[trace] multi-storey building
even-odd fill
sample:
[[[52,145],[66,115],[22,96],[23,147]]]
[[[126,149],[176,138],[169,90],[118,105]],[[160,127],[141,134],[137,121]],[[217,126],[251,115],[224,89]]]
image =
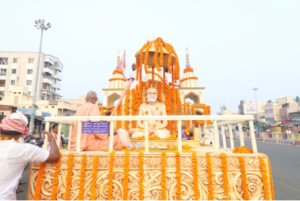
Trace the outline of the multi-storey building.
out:
[[[240,103],[240,105],[238,105],[239,113],[241,115],[252,115],[257,116],[257,112],[260,117],[264,115],[264,107],[265,103],[259,102],[258,101],[256,105],[256,101],[251,101],[241,100]]]
[[[38,65],[38,60],[39,52],[12,52],[0,52],[0,93],[12,92],[12,88],[15,86],[25,86],[28,90],[28,95],[32,97],[36,80],[35,81]],[[61,90],[61,86],[63,66],[57,57],[52,56],[41,53],[40,66],[39,74],[37,82],[37,100],[53,100],[60,99],[62,96],[59,91]]]

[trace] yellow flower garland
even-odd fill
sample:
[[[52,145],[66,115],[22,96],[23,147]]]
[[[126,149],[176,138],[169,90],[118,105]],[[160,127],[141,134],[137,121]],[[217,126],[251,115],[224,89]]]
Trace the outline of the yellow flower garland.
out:
[[[193,170],[194,186],[195,198],[193,199],[198,200],[199,200],[200,194],[198,183],[198,166],[196,152],[192,152],[192,162]]]
[[[85,178],[86,164],[86,160],[87,156],[88,155],[84,154],[82,156],[82,162],[80,176],[80,180],[79,191],[78,200],[84,200],[84,184]]]
[[[250,199],[247,183],[247,176],[245,166],[245,162],[243,157],[238,157],[239,159],[241,171],[241,179],[242,183],[243,195],[244,200],[250,200]]]
[[[175,153],[176,159],[176,182],[177,180],[176,187],[177,188],[176,195],[176,199],[178,200],[182,200],[181,195],[181,179],[180,164],[180,153],[178,152]]]
[[[70,192],[72,181],[72,171],[74,159],[74,155],[75,154],[71,153],[70,152],[68,162],[68,166],[66,180],[65,198],[65,200],[70,200]]]
[[[272,200],[275,200],[274,192],[273,181],[271,168],[271,164],[269,159],[268,159],[269,173],[270,178],[270,182],[271,192]]]
[[[92,178],[91,187],[91,191],[90,200],[96,200],[96,186],[97,174],[97,170],[99,157],[98,155],[94,155],[93,160]]]
[[[143,185],[144,177],[143,172],[144,174],[143,169],[143,152],[140,151],[139,154],[139,200],[144,200],[143,191]]]
[[[51,200],[57,200],[56,196],[57,196],[58,180],[60,168],[61,162],[61,154],[60,152],[60,156],[59,160],[56,164],[54,176],[53,181],[52,191]]]
[[[213,181],[212,176],[213,178],[212,167],[211,158],[209,153],[206,153],[207,168],[208,180],[208,200],[214,200],[214,196]]]
[[[113,178],[113,168],[115,155],[115,151],[112,151],[110,154],[109,170],[108,177],[109,177],[108,180],[109,178],[108,183],[108,200],[113,200],[112,194]]]
[[[258,158],[260,162],[261,170],[262,174],[263,186],[265,198],[265,200],[271,200],[269,186],[270,183],[269,182],[267,170],[267,167],[264,161],[263,157],[259,156]]]
[[[125,151],[124,166],[124,170],[123,185],[123,198],[121,199],[125,200],[128,200],[128,184],[129,168],[129,154],[130,154],[129,150],[127,150]]]
[[[166,185],[166,153],[164,150],[161,154],[161,178],[162,192],[162,196],[161,200],[167,200],[167,195],[166,190],[167,192]]]
[[[223,178],[224,191],[224,195],[226,196],[225,200],[229,200],[229,183],[228,176],[227,161],[227,155],[225,153],[221,153],[220,157],[221,157],[222,166]]]
[[[45,165],[45,163],[40,163],[39,173],[38,174],[36,184],[35,194],[33,200],[40,200],[41,189],[43,178],[44,171]]]

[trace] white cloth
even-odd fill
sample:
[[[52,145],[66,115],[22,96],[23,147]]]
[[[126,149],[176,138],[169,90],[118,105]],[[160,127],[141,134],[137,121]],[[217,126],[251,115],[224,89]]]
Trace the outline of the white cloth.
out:
[[[128,79],[130,78],[134,78],[134,79],[131,84],[130,89],[130,90],[136,87],[136,85],[140,82],[136,80],[136,75],[137,71],[136,70],[131,72],[130,73]],[[142,79],[143,82],[145,82],[145,76],[143,76]]]
[[[28,162],[45,162],[49,155],[49,151],[45,150],[33,145],[25,143],[18,143],[12,140],[2,140],[0,143],[0,200],[16,200],[16,191],[18,186],[19,180],[22,177],[22,173]]]

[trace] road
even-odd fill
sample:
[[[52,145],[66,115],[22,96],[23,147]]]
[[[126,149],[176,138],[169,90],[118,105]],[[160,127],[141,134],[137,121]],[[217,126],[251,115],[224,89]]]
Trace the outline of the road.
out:
[[[273,179],[275,195],[276,200],[300,200],[300,146],[282,145],[281,144],[269,143],[257,142],[258,151],[261,153],[265,153],[269,158],[271,162],[272,168]],[[25,191],[21,193],[17,194],[17,200],[25,200],[27,192],[27,184],[19,187],[25,190]],[[29,172],[29,167],[24,171],[22,180],[28,182]],[[251,144],[250,141],[245,141],[245,145],[249,148],[251,148]],[[239,140],[234,140],[235,146],[239,146]],[[222,139],[220,139],[221,147],[222,145]],[[229,140],[227,140],[227,147],[229,144]]]

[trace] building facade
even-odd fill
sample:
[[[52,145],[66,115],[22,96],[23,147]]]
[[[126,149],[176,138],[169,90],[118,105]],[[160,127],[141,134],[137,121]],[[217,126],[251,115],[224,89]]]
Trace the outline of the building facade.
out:
[[[27,95],[32,96],[34,91],[35,81],[38,65],[38,60],[39,52],[0,52],[0,92],[5,93],[12,92],[13,86],[24,86],[28,89],[27,91]],[[59,93],[62,87],[61,83],[62,79],[62,72],[64,67],[57,57],[52,56],[41,53],[40,67],[39,74],[37,82],[37,100],[52,100],[61,99],[62,95]]]
[[[239,105],[238,106],[239,114],[242,115],[253,115],[257,116],[257,112],[260,117],[264,115],[264,107],[265,103],[259,102],[258,101],[256,105],[256,101],[253,101],[241,100]]]

